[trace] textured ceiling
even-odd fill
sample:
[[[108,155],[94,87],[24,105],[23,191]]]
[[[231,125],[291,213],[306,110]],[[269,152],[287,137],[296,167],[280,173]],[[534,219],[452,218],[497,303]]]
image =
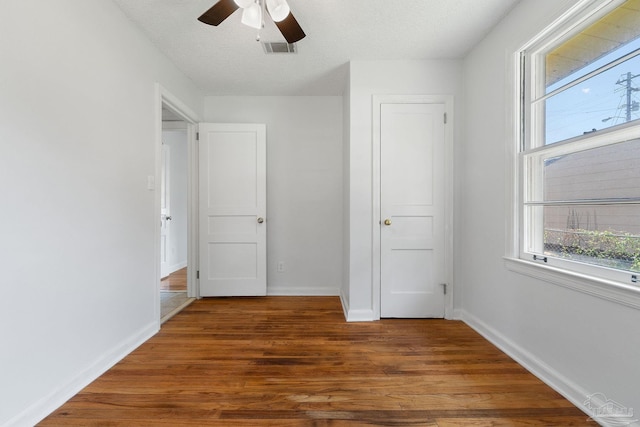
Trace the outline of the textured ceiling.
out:
[[[260,43],[255,42],[257,31],[240,23],[241,12],[237,11],[217,27],[203,24],[196,19],[214,4],[217,0],[114,0],[136,25],[207,95],[341,95],[345,84],[347,62],[353,60],[461,59],[519,0],[289,0],[292,12],[308,36],[297,44],[298,53],[265,55]],[[260,37],[264,41],[284,41],[274,24],[267,17]]]

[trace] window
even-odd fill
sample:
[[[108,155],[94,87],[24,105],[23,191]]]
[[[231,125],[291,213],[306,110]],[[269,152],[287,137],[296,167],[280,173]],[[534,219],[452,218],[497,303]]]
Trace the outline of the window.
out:
[[[640,285],[640,0],[612,0],[603,2],[584,1],[570,14],[521,52],[520,70],[521,88],[521,143],[519,157],[520,178],[519,225],[519,257],[564,270],[624,283]]]

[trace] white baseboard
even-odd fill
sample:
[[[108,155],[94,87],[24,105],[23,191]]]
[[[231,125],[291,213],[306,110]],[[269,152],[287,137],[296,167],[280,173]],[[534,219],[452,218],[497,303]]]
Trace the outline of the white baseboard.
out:
[[[169,274],[171,274],[177,271],[186,267],[188,266],[187,261],[184,261],[173,265],[168,268]]]
[[[346,298],[345,297],[344,293],[344,289],[341,289],[340,292],[340,299],[343,310],[343,313],[344,315],[346,321],[348,318],[349,305]]]
[[[140,330],[111,351],[98,359],[92,365],[77,373],[74,378],[56,389],[8,421],[3,427],[14,427],[35,425],[57,409],[92,382],[159,331],[159,323],[155,321]]]
[[[346,298],[343,292],[344,290],[340,292],[340,297],[346,321],[349,322],[369,322],[379,320],[374,317],[374,312],[372,309],[368,310],[355,310],[350,308]]]
[[[272,296],[338,296],[339,292],[338,288],[326,287],[299,287],[277,286],[267,286],[267,295]]]
[[[591,394],[550,366],[538,359],[535,355],[524,349],[507,338],[473,315],[463,310],[460,310],[461,320],[501,350],[534,375],[546,384],[562,395],[579,409],[583,411],[589,416],[587,409],[584,405],[585,399]]]
[[[340,296],[342,305],[345,316],[346,322],[366,322],[378,320],[374,318],[374,314],[373,310],[355,310],[350,308],[346,298],[341,291]]]
[[[356,310],[350,309],[347,315],[347,322],[371,322],[379,319],[374,318],[374,310]]]

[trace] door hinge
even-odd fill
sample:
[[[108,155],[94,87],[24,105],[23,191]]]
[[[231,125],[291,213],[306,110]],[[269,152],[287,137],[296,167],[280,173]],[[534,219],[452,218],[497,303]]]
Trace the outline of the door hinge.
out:
[[[196,275],[196,279],[199,279],[200,278],[200,274],[199,270],[197,270]]]
[[[196,132],[196,140],[199,141],[199,132]]]
[[[441,285],[443,288],[443,292],[445,296],[447,293],[447,285],[448,287],[447,283],[442,283]]]
[[[447,124],[447,113],[444,113],[444,124]]]

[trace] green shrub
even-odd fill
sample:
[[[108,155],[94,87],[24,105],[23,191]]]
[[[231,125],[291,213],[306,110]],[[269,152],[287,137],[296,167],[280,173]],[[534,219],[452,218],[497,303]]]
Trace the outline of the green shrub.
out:
[[[597,263],[633,271],[640,272],[640,236],[626,233],[607,231],[599,231],[576,229],[574,230],[545,230],[545,249],[561,256],[571,257],[576,255],[591,258],[602,261]]]

